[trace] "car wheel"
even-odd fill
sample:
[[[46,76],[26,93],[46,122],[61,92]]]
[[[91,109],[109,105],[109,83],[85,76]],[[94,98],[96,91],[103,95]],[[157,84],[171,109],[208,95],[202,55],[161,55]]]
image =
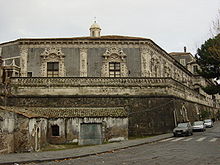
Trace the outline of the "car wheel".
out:
[[[191,132],[191,135],[193,135],[193,132]]]
[[[189,130],[186,135],[187,136],[191,135],[190,134]]]

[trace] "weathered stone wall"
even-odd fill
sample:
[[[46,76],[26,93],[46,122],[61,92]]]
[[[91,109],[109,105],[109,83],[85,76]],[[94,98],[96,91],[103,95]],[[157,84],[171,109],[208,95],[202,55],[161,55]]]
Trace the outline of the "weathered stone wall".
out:
[[[48,123],[48,130],[47,137],[47,141],[52,144],[61,144],[66,142],[66,120],[64,119],[58,118],[60,119],[50,119]],[[59,126],[59,136],[52,136],[52,131],[51,127],[52,125],[56,125]]]
[[[48,123],[46,119],[42,118],[32,118],[30,119],[29,120],[28,131],[30,144],[29,151],[37,151],[41,149],[41,148],[47,144],[47,131]]]
[[[65,56],[64,60],[64,64],[67,78],[68,77],[79,77],[80,75],[80,53],[79,48],[63,48],[62,51],[63,52]]]
[[[5,65],[10,65],[12,62],[12,58],[19,56],[20,56],[20,50],[18,44],[10,44],[12,45],[3,46],[2,48],[1,55],[3,59],[6,59],[4,58],[9,59],[5,61]],[[19,66],[20,66],[20,60],[19,58],[15,58],[15,64]]]
[[[12,45],[3,46],[2,49],[1,56],[4,58],[8,58],[17,56],[21,55],[18,53],[20,52],[19,49],[18,44],[10,44]]]
[[[42,52],[43,54],[44,49],[40,48],[30,48],[29,50],[28,48],[27,62],[28,60],[27,65],[27,72],[32,72],[32,76],[34,77],[38,77],[41,76],[41,61],[40,56]]]
[[[10,113],[0,110],[0,153],[7,153],[14,152],[14,134],[13,136],[14,128],[14,123],[16,116],[15,117],[13,113]]]
[[[15,114],[15,113],[2,110],[0,112],[0,139],[1,143],[0,148],[0,153],[21,152],[28,151],[30,148],[28,132],[28,119],[23,117],[23,116]]]
[[[28,124],[29,126],[29,119],[24,117],[25,116],[19,115],[17,117],[16,123],[16,127],[14,131],[14,148],[15,152],[25,152],[29,151],[31,147],[29,139]]]
[[[129,117],[129,127],[128,125],[129,132],[129,136],[142,136],[152,134],[158,134],[168,132],[172,130],[176,123],[188,120],[192,122],[198,118],[200,112],[204,109],[210,109],[212,108],[203,105],[199,105],[192,102],[188,102],[184,100],[172,97],[158,97],[148,96],[137,97],[115,96],[111,97],[109,96],[91,97],[87,96],[79,97],[81,96],[67,97],[63,97],[59,96],[55,97],[21,97],[10,97],[8,103],[9,106],[34,106],[51,107],[124,107],[128,111]],[[77,137],[76,133],[77,131],[70,136]],[[67,139],[72,139],[68,137]]]
[[[76,143],[79,141],[80,125],[80,124],[85,123],[100,123],[102,124],[103,136],[103,141],[109,141],[126,140],[128,137],[128,119],[126,118],[120,118],[105,117],[101,118],[68,118],[48,119],[48,128],[47,139],[48,143],[54,144],[71,143],[71,142]],[[52,131],[50,126],[55,125],[59,126],[59,136],[52,136]]]
[[[64,58],[65,76],[68,77],[80,77],[80,48],[62,48],[61,50],[65,57]],[[91,49],[86,49],[87,58],[87,62],[86,66],[87,70],[87,76],[90,77],[100,77],[101,75],[101,71],[103,63],[103,59],[102,55],[106,52],[107,48],[89,48]],[[126,60],[126,64],[128,68],[129,72],[128,76],[131,77],[140,77],[141,75],[141,67],[140,50],[137,48],[125,48],[123,50],[127,56]],[[32,72],[32,76],[35,77],[41,77],[43,76],[41,72],[41,54],[44,52],[45,48],[28,48],[27,59],[27,72]],[[6,47],[2,50],[5,50],[5,51],[2,52],[5,54],[4,58],[9,57],[11,57],[6,53],[7,51],[6,50],[14,51],[11,47]],[[17,53],[13,52],[13,54],[18,55],[19,51],[18,49]],[[7,65],[10,61],[8,60]]]
[[[2,154],[14,152],[14,136],[11,132],[10,134],[8,133],[2,133],[1,131],[0,136],[0,154]]]
[[[125,48],[127,49],[123,49],[124,52],[127,56],[127,58],[126,58],[128,70],[129,70],[128,77],[141,77],[141,56],[140,49],[138,48]]]
[[[89,50],[88,48],[88,53],[87,57],[88,63],[87,68],[88,66],[88,72],[87,76],[90,77],[101,77],[101,71],[103,59],[102,55],[105,53],[106,49],[102,48],[90,48]]]

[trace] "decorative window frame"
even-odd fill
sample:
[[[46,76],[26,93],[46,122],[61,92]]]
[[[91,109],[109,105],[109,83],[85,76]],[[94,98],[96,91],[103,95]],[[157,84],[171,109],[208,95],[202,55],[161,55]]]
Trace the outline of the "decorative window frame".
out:
[[[41,74],[43,77],[47,77],[47,63],[50,62],[59,62],[59,77],[64,77],[65,75],[64,56],[65,57],[64,53],[61,50],[61,48],[45,48],[44,52],[42,53],[40,57],[41,57]]]
[[[101,77],[109,77],[109,63],[112,62],[119,62],[120,64],[120,71],[121,77],[128,77],[128,69],[126,63],[126,59],[127,55],[125,54],[121,48],[113,47],[112,48],[108,48],[104,54],[102,55],[103,59],[104,57],[101,71]]]

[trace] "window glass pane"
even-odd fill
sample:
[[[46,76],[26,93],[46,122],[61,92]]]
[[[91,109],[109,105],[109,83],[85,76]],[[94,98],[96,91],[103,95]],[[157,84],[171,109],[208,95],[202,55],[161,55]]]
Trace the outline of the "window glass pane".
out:
[[[120,69],[120,63],[115,63],[115,69]]]
[[[59,77],[59,72],[58,71],[54,71],[53,73],[53,77]]]
[[[114,67],[114,63],[110,62],[109,65],[110,67]]]
[[[47,69],[48,71],[52,71],[53,69],[53,63],[52,62],[48,62],[47,65]]]
[[[32,72],[28,72],[27,75],[27,77],[32,77]]]
[[[109,65],[109,76],[112,77],[120,77],[120,63],[118,62],[110,62]]]
[[[110,66],[109,68],[110,70],[114,70],[114,66]]]
[[[47,65],[47,76],[50,77],[58,77],[59,75],[59,62],[48,62]]]
[[[54,70],[57,71],[59,70],[59,63],[58,62],[54,62]]]

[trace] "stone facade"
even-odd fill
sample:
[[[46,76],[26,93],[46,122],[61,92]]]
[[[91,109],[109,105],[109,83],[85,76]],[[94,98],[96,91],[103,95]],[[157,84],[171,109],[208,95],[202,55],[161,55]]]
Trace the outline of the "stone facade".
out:
[[[98,144],[107,141],[114,141],[125,140],[130,136],[143,136],[170,132],[178,122],[188,121],[192,122],[201,118],[202,111],[210,111],[210,117],[214,117],[219,108],[218,96],[211,96],[206,94],[201,87],[214,82],[211,80],[207,80],[195,74],[192,69],[195,61],[192,55],[186,54],[168,54],[150,39],[122,36],[100,36],[100,27],[95,24],[90,29],[91,37],[83,37],[52,39],[20,39],[11,42],[0,44],[1,55],[3,62],[2,72],[12,73],[11,76],[5,76],[1,85],[0,100],[1,109],[0,118],[0,124],[4,126],[0,134],[2,143],[0,152],[38,151],[47,143],[56,144],[75,142],[82,144],[94,143]],[[93,134],[88,134],[90,138],[84,139],[87,135],[85,130],[94,130],[101,139],[93,139]],[[19,135],[18,139],[13,136]],[[16,76],[15,72],[20,74]]]
[[[39,151],[43,147],[49,143],[52,144],[77,143],[83,140],[80,136],[81,131],[79,127],[83,124],[91,124],[97,123],[101,125],[101,142],[109,142],[116,141],[127,140],[128,136],[128,120],[126,111],[122,108],[66,108],[51,108],[21,107],[8,107],[2,106],[0,109],[0,136],[2,140],[0,148],[0,153],[16,152]],[[53,127],[54,125],[58,128],[57,132],[54,132]]]

